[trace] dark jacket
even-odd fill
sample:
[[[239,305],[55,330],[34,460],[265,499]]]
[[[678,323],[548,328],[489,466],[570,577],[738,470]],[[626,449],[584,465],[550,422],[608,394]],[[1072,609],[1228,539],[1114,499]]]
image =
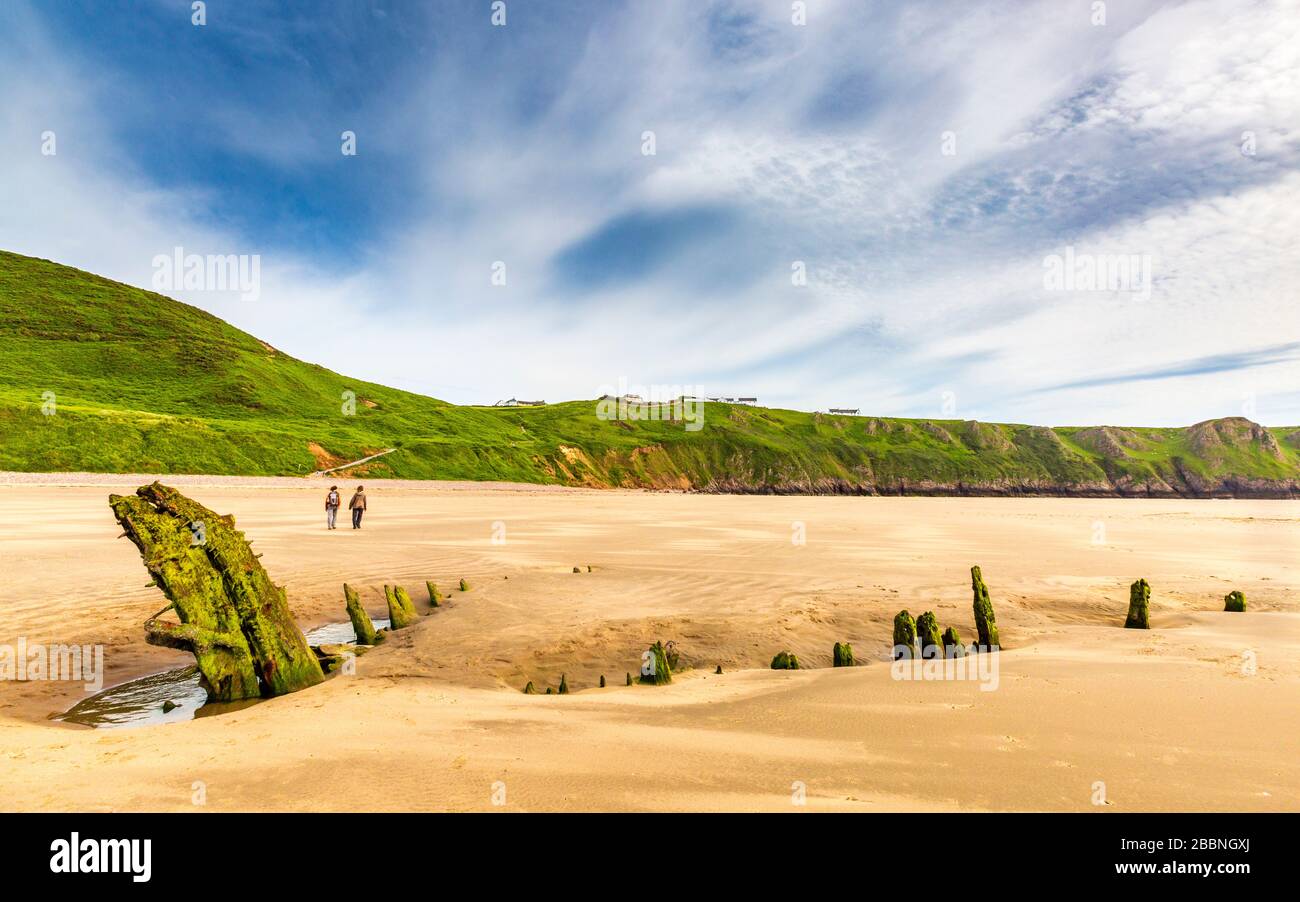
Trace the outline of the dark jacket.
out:
[[[349,509],[358,509],[365,510],[367,506],[365,492],[356,492],[352,497],[349,503]]]

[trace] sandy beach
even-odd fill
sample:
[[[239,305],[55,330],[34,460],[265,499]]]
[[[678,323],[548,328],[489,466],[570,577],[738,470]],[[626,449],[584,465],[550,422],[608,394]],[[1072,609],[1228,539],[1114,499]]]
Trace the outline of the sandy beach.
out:
[[[80,682],[0,682],[0,810],[283,811],[1103,810],[1300,811],[1300,531],[1300,502],[914,498],[762,497],[549,489],[510,485],[366,482],[371,505],[362,530],[325,531],[322,498],[330,481],[164,478],[216,512],[234,514],[305,629],[344,619],[342,582],[358,587],[372,616],[384,616],[383,584],[400,582],[426,610],[425,580],[435,580],[451,600],[357,661],[356,674],[234,712],[180,723],[108,731],[48,719],[86,696]],[[0,475],[0,641],[104,645],[107,686],[193,662],[189,655],[145,645],[142,622],[166,603],[108,510],[107,494],[133,491],[144,477]],[[973,639],[969,567],[981,564],[1003,633],[995,691],[971,681],[894,679],[887,655],[896,611],[927,612]],[[623,686],[653,640],[675,640],[687,667],[666,687]],[[1152,630],[1123,630],[1129,583],[1142,576],[1152,583]],[[832,669],[831,646],[851,641],[862,666]],[[573,691],[568,696],[523,695],[524,683],[556,687],[563,673]],[[807,670],[767,670],[773,654],[793,650]],[[1223,596],[1234,588],[1247,593],[1248,613],[1223,613]]]

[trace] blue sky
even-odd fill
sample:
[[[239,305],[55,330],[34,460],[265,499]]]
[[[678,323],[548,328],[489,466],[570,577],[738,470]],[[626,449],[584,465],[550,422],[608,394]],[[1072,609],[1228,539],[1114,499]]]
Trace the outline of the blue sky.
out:
[[[493,25],[491,1],[287,3],[208,0],[205,25],[194,26],[189,0],[13,2],[0,7],[0,165],[5,173],[0,245],[150,287],[154,257],[180,245],[193,254],[260,254],[263,285],[255,302],[220,292],[173,292],[295,355],[350,374],[461,402],[592,397],[614,384],[692,386],[707,394],[754,395],[774,406],[1041,423],[1179,424],[1240,413],[1270,424],[1300,424],[1300,254],[1300,10],[1295,2],[1108,2],[1102,22],[1092,2],[872,4],[863,0],[641,2],[506,0],[506,25]],[[1081,257],[1149,259],[1150,291],[1047,290],[1044,261],[1069,249]],[[342,132],[356,133],[357,155],[341,154]],[[57,154],[41,154],[44,133],[57,135]]]

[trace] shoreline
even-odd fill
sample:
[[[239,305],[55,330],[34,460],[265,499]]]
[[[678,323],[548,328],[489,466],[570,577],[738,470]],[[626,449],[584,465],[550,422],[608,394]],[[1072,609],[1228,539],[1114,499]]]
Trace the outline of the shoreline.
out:
[[[894,486],[859,485],[837,482],[808,487],[721,485],[699,488],[574,486],[545,483],[457,480],[404,480],[339,475],[279,476],[247,476],[216,474],[176,474],[0,471],[0,488],[26,486],[118,488],[125,485],[136,486],[158,481],[180,488],[191,487],[294,489],[320,486],[334,482],[361,482],[382,487],[421,491],[470,492],[636,494],[781,497],[958,498],[983,499],[1059,499],[1195,501],[1199,500],[1300,501],[1300,485],[1277,490],[1247,487],[1241,490],[1182,493],[1170,491],[1123,491],[1098,487],[1064,488],[1039,485],[921,484]]]

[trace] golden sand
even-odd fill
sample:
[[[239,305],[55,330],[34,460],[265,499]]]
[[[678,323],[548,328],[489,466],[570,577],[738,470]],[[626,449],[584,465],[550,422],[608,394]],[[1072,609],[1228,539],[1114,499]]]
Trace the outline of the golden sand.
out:
[[[221,716],[135,729],[97,730],[45,719],[85,697],[80,683],[0,683],[0,810],[1298,810],[1300,804],[1300,502],[752,497],[367,482],[370,505],[363,530],[324,530],[323,483],[280,480],[255,485],[176,477],[167,480],[220,513],[234,513],[305,628],[345,618],[341,583],[358,586],[373,616],[384,615],[383,583],[403,583],[423,609],[427,578],[449,595],[449,603],[358,661],[355,675]],[[0,484],[0,642],[102,643],[109,684],[192,662],[186,655],[144,645],[141,623],[164,603],[107,507],[107,494],[140,484],[120,477],[89,477],[83,485]],[[982,691],[978,681],[894,680],[888,658],[891,619],[898,610],[927,611],[973,639],[969,566],[982,565],[1003,633],[996,691]],[[689,668],[666,687],[623,686],[653,639],[675,640]],[[1152,582],[1152,631],[1122,630],[1130,582]],[[850,641],[863,667],[831,669],[835,641]],[[574,692],[568,696],[522,695],[524,683],[555,687],[563,673]],[[807,670],[768,671],[773,654],[795,651]],[[1223,614],[1223,596],[1233,588],[1247,593],[1247,614]]]

